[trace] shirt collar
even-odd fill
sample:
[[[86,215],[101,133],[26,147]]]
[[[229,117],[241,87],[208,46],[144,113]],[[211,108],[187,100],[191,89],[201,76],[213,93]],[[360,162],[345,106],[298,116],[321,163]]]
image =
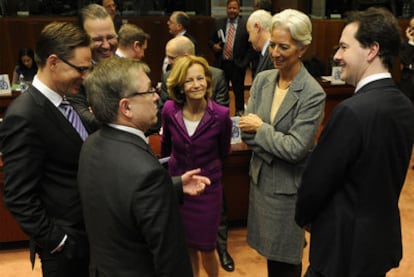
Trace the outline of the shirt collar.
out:
[[[266,43],[265,42],[263,49],[262,47],[261,55],[264,56],[265,56],[266,52],[268,51],[268,47],[270,43],[270,40],[267,40]]]
[[[117,49],[115,53],[116,56],[124,58],[125,56],[122,52],[121,53],[119,49]]]
[[[391,78],[391,74],[388,72],[384,72],[386,73],[381,73],[370,75],[362,79],[358,82],[356,87],[355,92],[356,93],[364,86],[367,84],[380,79]]]
[[[38,90],[48,99],[57,107],[60,105],[63,99],[62,96],[48,87],[36,77],[38,76],[36,75],[33,80],[32,85]]]
[[[187,32],[185,30],[181,32],[176,35],[176,37],[181,36],[182,36]]]
[[[148,139],[142,131],[138,129],[123,125],[111,123],[108,124],[108,125],[113,128],[130,133],[136,135],[141,138],[148,144]]]
[[[228,18],[227,21],[228,24],[233,23],[235,25],[237,25],[238,21],[238,17],[239,19],[238,15],[236,18],[232,20]]]

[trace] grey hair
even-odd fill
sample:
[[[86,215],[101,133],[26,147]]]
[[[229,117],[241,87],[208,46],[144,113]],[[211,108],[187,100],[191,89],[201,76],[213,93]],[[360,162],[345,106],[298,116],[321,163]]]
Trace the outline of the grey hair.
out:
[[[121,99],[126,97],[134,92],[136,88],[136,76],[137,72],[142,71],[147,74],[149,74],[149,67],[144,63],[134,59],[116,57],[112,57],[104,60],[95,66],[93,70],[88,76],[84,82],[88,99],[95,116],[101,123],[111,123],[115,122],[118,113],[119,103]]]
[[[286,9],[281,12],[276,14],[272,17],[271,24],[271,33],[276,28],[282,28],[287,29],[290,33],[293,39],[299,43],[300,45],[305,46],[310,44],[312,40],[312,25],[309,17],[305,14],[297,10],[291,9]]]
[[[247,23],[247,24],[251,24],[260,23],[261,27],[267,31],[271,31],[270,30],[272,19],[272,15],[268,11],[261,9],[254,11],[249,17]]]

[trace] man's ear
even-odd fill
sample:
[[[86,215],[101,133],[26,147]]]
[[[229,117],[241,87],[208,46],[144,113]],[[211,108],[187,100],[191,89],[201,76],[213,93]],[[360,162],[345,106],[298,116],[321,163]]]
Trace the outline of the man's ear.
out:
[[[52,70],[55,70],[57,62],[58,62],[58,58],[57,55],[53,54],[52,54],[47,58],[46,63],[46,65],[50,67],[49,68]]]
[[[135,51],[139,48],[141,47],[141,45],[139,41],[134,41],[133,46],[133,47]]]
[[[367,58],[369,62],[370,62],[376,58],[378,56],[379,56],[380,47],[378,43],[376,42],[375,42],[370,46],[368,47],[369,51],[368,52],[368,56]]]
[[[126,98],[122,98],[119,102],[119,111],[121,115],[126,117],[129,118],[132,116],[132,112],[130,106],[130,101]]]

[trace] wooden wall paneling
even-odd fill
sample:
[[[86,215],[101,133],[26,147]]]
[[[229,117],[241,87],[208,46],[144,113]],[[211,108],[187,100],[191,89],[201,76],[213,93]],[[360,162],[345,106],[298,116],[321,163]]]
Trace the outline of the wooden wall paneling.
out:
[[[330,73],[329,59],[333,52],[334,47],[338,44],[341,32],[344,24],[343,20],[319,20],[312,20],[312,28],[313,26],[311,49],[312,51],[307,55],[315,56],[324,63],[325,67],[325,74],[329,75]]]
[[[46,17],[42,18],[24,17],[5,17],[1,18],[4,28],[5,43],[0,45],[0,51],[4,57],[4,61],[5,63],[4,68],[8,73],[11,79],[12,78],[13,70],[16,64],[19,48],[28,47],[35,49],[37,39],[42,29],[51,22],[56,21],[68,21],[76,23],[76,19],[69,17]]]
[[[311,1],[303,0],[275,0],[277,1],[273,1],[274,12],[278,12],[282,10],[290,8],[299,10],[307,14],[309,14]]]
[[[0,43],[0,74],[9,74],[8,69],[8,65],[9,63],[7,59],[7,53],[6,48],[7,50],[6,44],[8,44],[10,39],[7,35],[6,37],[6,31],[4,18],[0,17],[0,33],[3,38],[2,43]]]
[[[206,16],[203,17],[199,16],[191,17],[191,21],[189,31],[190,34],[194,36],[198,43],[200,47],[201,55],[208,61],[211,66],[214,61],[214,55],[212,51],[208,46],[208,42],[210,35],[214,28],[214,18]]]

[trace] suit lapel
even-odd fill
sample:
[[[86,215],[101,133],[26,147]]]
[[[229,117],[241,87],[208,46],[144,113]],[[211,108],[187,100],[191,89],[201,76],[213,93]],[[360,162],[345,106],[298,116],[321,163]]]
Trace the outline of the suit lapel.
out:
[[[33,97],[36,104],[40,106],[43,110],[46,118],[49,118],[52,123],[54,123],[56,130],[61,130],[65,135],[69,139],[75,143],[82,143],[82,139],[77,132],[59,109],[56,107],[39,91],[36,88],[32,87],[33,89],[27,92]]]
[[[212,103],[209,99],[207,105],[207,106],[204,114],[200,121],[199,125],[197,127],[193,136],[194,137],[198,135],[198,134],[202,134],[206,128],[212,128],[211,121],[214,121],[214,116],[212,106],[211,108]]]
[[[174,105],[175,111],[173,117],[180,131],[183,135],[186,140],[189,141],[190,137],[189,136],[185,125],[184,120],[182,109],[178,108],[177,105]]]
[[[278,125],[276,124],[288,113],[298,100],[298,98],[291,88],[290,88],[287,93],[280,106],[276,114],[274,125]]]
[[[186,127],[184,121],[183,112],[182,114],[182,109],[177,106],[175,106],[175,110],[173,118],[180,131],[184,136],[184,138],[188,141],[197,136],[201,133],[207,128],[211,128],[211,121],[214,121],[214,117],[213,110],[211,106],[213,101],[209,100],[208,101],[206,110],[197,127],[192,137],[189,135]]]

